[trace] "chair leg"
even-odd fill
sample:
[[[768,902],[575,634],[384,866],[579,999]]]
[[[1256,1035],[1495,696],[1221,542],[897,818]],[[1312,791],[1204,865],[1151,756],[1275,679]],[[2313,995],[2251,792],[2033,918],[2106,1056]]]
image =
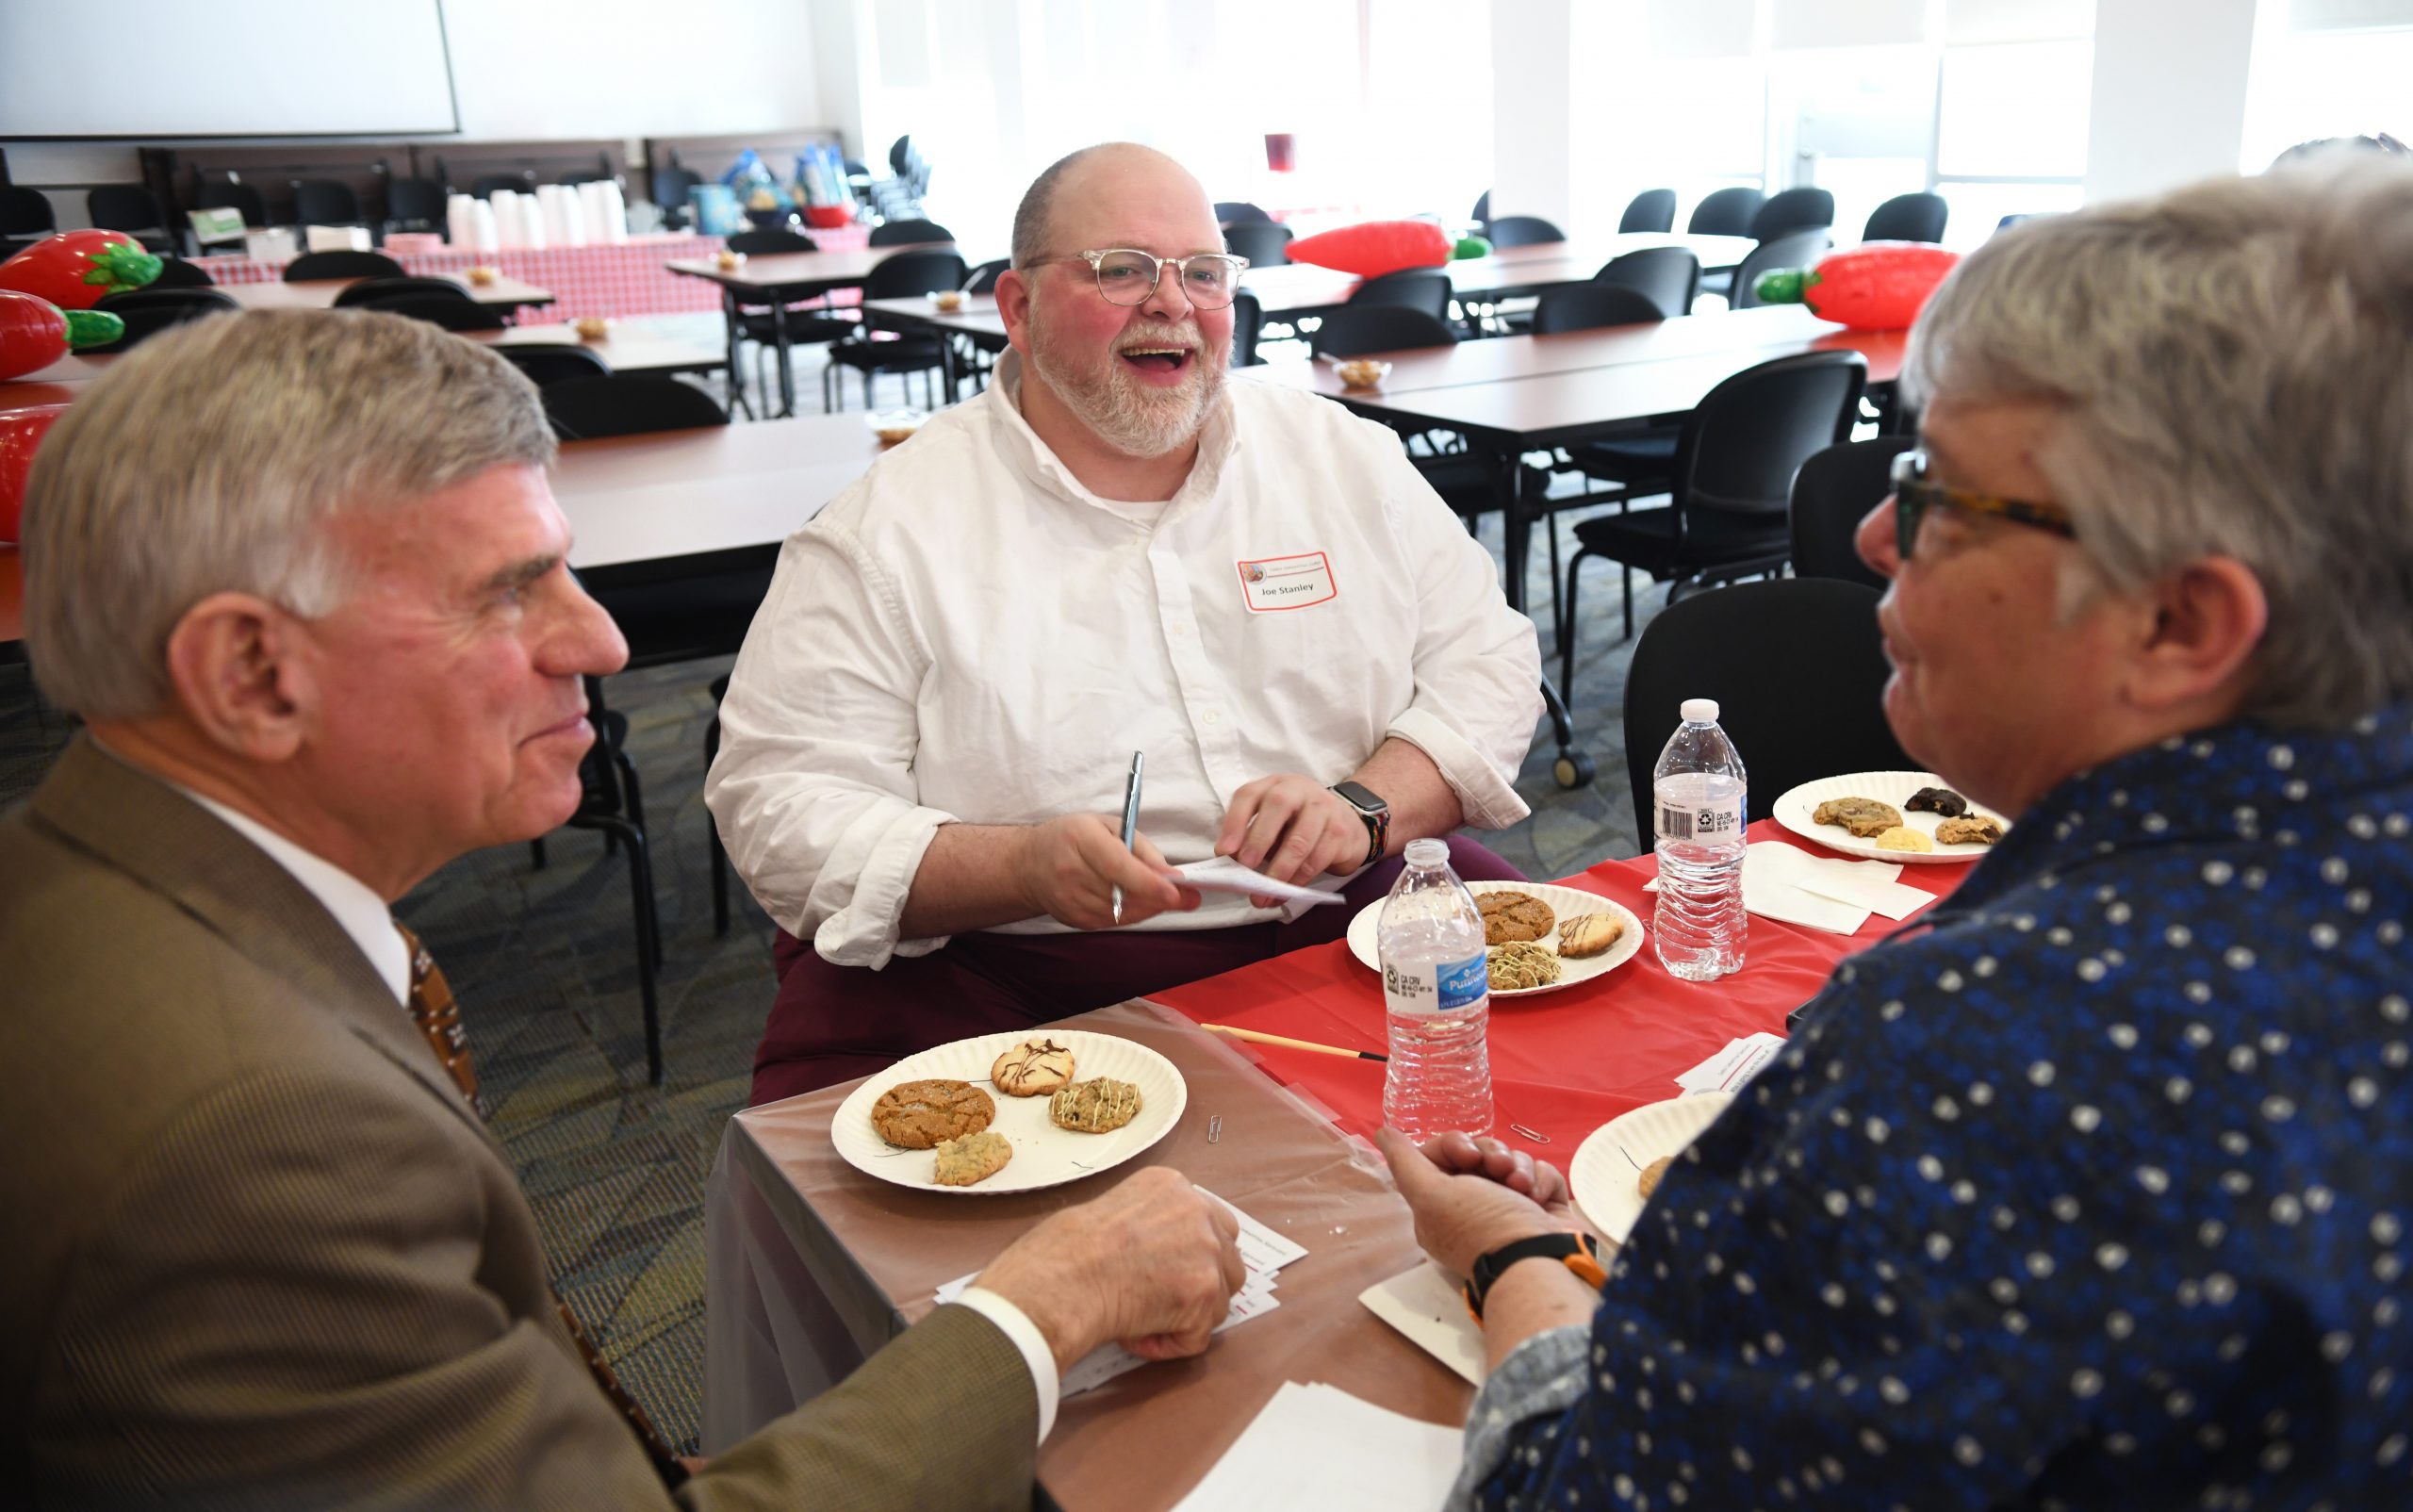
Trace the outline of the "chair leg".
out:
[[[1551,564],[1550,582],[1551,607],[1553,626],[1559,625],[1561,618],[1559,583],[1562,576],[1561,547],[1555,516],[1545,511],[1540,522],[1548,534]]]
[[[727,855],[715,824],[708,811],[707,814],[714,936],[725,936],[730,927],[730,913]],[[705,769],[708,773],[716,755],[721,734],[720,722],[716,715],[705,732]]]
[[[1624,614],[1624,640],[1631,641],[1634,633],[1633,609],[1633,570],[1629,565],[1622,567],[1623,576]]]
[[[648,1083],[659,1087],[663,1078],[658,982],[662,953],[660,928],[648,851],[643,830],[620,815],[596,815],[573,818],[572,825],[599,830],[606,835],[607,845],[625,844],[630,856],[634,941],[647,1048]]]
[[[1579,549],[1568,564],[1564,594],[1559,609],[1560,618],[1557,626],[1561,668],[1558,687],[1562,697],[1572,701],[1575,655],[1577,640],[1575,629],[1578,599],[1578,575],[1583,563],[1594,553],[1586,549]]]

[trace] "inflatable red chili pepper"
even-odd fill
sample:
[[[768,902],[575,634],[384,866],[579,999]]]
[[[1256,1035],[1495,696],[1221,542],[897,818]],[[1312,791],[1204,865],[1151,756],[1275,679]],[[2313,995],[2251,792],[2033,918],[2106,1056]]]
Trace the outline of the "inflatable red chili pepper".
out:
[[[0,381],[16,378],[50,366],[73,348],[100,346],[122,337],[124,328],[123,319],[109,312],[79,309],[65,312],[49,301],[11,289],[0,288]]]
[[[123,232],[92,229],[67,232],[41,240],[0,264],[0,288],[33,294],[67,310],[91,308],[103,296],[146,286],[158,276],[162,261]]]
[[[1871,242],[1828,255],[1809,270],[1781,270],[1763,274],[1755,286],[1760,300],[1768,304],[1800,303],[1821,319],[1865,330],[1902,329],[1912,324],[1924,304],[1960,258],[1959,255],[1927,242]]]

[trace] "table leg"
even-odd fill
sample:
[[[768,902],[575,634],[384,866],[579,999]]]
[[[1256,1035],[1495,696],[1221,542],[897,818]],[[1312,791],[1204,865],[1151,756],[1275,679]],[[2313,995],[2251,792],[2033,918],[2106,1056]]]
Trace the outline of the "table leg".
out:
[[[959,402],[960,368],[957,346],[958,338],[954,332],[941,327],[938,331],[943,391],[945,403],[951,406]]]
[[[1521,613],[1526,610],[1525,576],[1530,539],[1530,522],[1526,517],[1522,495],[1524,479],[1520,452],[1511,447],[1498,452],[1501,473],[1499,489],[1503,510],[1504,596],[1508,604]]]
[[[750,419],[753,414],[751,406],[746,398],[740,359],[741,338],[740,305],[734,290],[723,287],[722,290],[727,338],[727,350],[730,389],[734,403],[745,407]]]

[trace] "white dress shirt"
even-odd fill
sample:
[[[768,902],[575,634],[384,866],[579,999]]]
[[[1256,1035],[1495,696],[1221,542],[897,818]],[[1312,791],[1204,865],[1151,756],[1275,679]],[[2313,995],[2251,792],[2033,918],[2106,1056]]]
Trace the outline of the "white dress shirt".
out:
[[[944,938],[900,939],[900,918],[926,848],[943,823],[1028,825],[1077,811],[1120,816],[1131,752],[1147,753],[1140,827],[1174,864],[1208,858],[1236,790],[1263,776],[1300,771],[1327,783],[1348,779],[1388,736],[1409,741],[1433,760],[1473,826],[1502,828],[1530,812],[1512,787],[1541,709],[1535,627],[1504,603],[1490,558],[1410,464],[1396,435],[1318,396],[1278,386],[1234,380],[1202,431],[1198,458],[1182,488],[1163,504],[1117,503],[1088,491],[1029,428],[1018,409],[1019,356],[1009,353],[984,394],[936,417],[789,539],[734,669],[706,796],[732,862],[772,918],[837,964],[871,966],[940,948]],[[1138,929],[1213,929],[1281,916],[1212,894],[1201,910],[1157,914]],[[1062,931],[1055,920],[1003,925],[1006,932]]]

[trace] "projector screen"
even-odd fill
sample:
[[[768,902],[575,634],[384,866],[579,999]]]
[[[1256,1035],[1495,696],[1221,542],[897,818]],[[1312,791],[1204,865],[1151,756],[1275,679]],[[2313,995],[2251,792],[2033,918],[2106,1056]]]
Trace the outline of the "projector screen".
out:
[[[218,0],[204,6],[178,0],[116,0],[107,8],[107,32],[86,33],[67,8],[0,3],[0,58],[10,59],[8,87],[0,91],[0,139],[112,137],[144,139],[436,134],[459,130],[440,0],[383,0],[378,5],[322,0]]]

